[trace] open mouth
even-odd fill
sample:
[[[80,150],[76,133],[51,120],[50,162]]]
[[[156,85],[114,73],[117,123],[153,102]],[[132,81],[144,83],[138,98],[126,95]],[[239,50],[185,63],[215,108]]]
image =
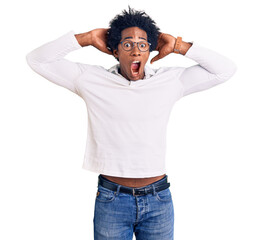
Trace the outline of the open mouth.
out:
[[[131,71],[134,76],[138,75],[139,73],[139,71],[141,63],[140,61],[133,61],[131,65]]]

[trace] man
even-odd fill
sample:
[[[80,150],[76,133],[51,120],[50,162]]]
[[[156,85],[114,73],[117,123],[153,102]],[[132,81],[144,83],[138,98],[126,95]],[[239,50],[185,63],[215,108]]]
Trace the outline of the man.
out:
[[[176,38],[169,34],[161,33],[155,23],[145,12],[129,9],[129,11],[124,11],[110,22],[110,29],[102,28],[79,34],[75,34],[71,31],[57,39],[45,44],[34,50],[27,55],[27,62],[33,70],[52,82],[66,88],[79,95],[86,103],[88,114],[88,129],[86,150],[84,159],[83,168],[98,173],[98,189],[95,203],[94,220],[94,239],[100,240],[109,239],[132,239],[134,232],[137,240],[169,240],[173,239],[174,229],[174,213],[173,204],[165,167],[166,127],[172,107],[177,100],[189,94],[207,89],[226,81],[236,72],[236,65],[229,59],[209,49],[202,47],[195,43],[182,41],[181,37]],[[108,70],[100,66],[72,62],[63,58],[70,52],[86,46],[93,46],[101,51],[114,56],[120,62]],[[159,53],[151,60],[151,64],[171,53],[181,54],[199,63],[188,68],[180,67],[162,67],[158,69],[153,69],[146,65],[150,52],[155,50]]]

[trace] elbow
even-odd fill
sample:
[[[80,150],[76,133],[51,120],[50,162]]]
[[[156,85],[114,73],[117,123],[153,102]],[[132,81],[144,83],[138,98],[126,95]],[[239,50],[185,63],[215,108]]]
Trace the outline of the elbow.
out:
[[[27,54],[26,57],[26,61],[29,66],[32,67],[32,66],[34,62],[31,52]]]
[[[237,70],[237,65],[233,62],[232,62],[228,65],[228,69],[225,69],[227,70],[223,73],[217,74],[217,78],[222,82],[226,81],[233,77]]]
[[[27,54],[26,57],[26,61],[29,67],[35,72],[41,75],[43,71],[43,64],[35,59],[32,52],[31,52]]]
[[[26,61],[27,63],[31,68],[32,69],[36,71],[38,70],[36,69],[39,69],[41,65],[41,63],[34,58],[33,53],[34,52],[31,52],[27,54],[26,57]]]
[[[233,62],[232,61],[231,67],[229,72],[229,76],[231,77],[236,73],[237,69],[237,65]]]

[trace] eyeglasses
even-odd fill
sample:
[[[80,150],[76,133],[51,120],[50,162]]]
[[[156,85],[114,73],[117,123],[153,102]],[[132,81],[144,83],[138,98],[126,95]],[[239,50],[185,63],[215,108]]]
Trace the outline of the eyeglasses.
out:
[[[145,52],[149,50],[151,43],[150,43],[146,41],[134,42],[129,40],[125,40],[120,42],[123,49],[123,50],[127,51],[131,51],[134,47],[135,43],[137,43],[137,46],[140,51]]]

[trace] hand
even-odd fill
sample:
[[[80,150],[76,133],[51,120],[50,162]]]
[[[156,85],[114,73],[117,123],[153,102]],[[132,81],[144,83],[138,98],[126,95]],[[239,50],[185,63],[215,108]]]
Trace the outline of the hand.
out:
[[[152,64],[153,62],[158,60],[168,55],[169,54],[174,52],[174,48],[176,40],[177,39],[170,35],[169,34],[161,33],[158,38],[158,41],[157,46],[155,50],[159,51],[158,55],[151,59],[150,63]]]
[[[91,45],[98,49],[99,50],[110,55],[114,55],[113,54],[107,47],[107,41],[108,29],[104,28],[97,28],[99,29],[95,29],[89,32],[91,36]]]

